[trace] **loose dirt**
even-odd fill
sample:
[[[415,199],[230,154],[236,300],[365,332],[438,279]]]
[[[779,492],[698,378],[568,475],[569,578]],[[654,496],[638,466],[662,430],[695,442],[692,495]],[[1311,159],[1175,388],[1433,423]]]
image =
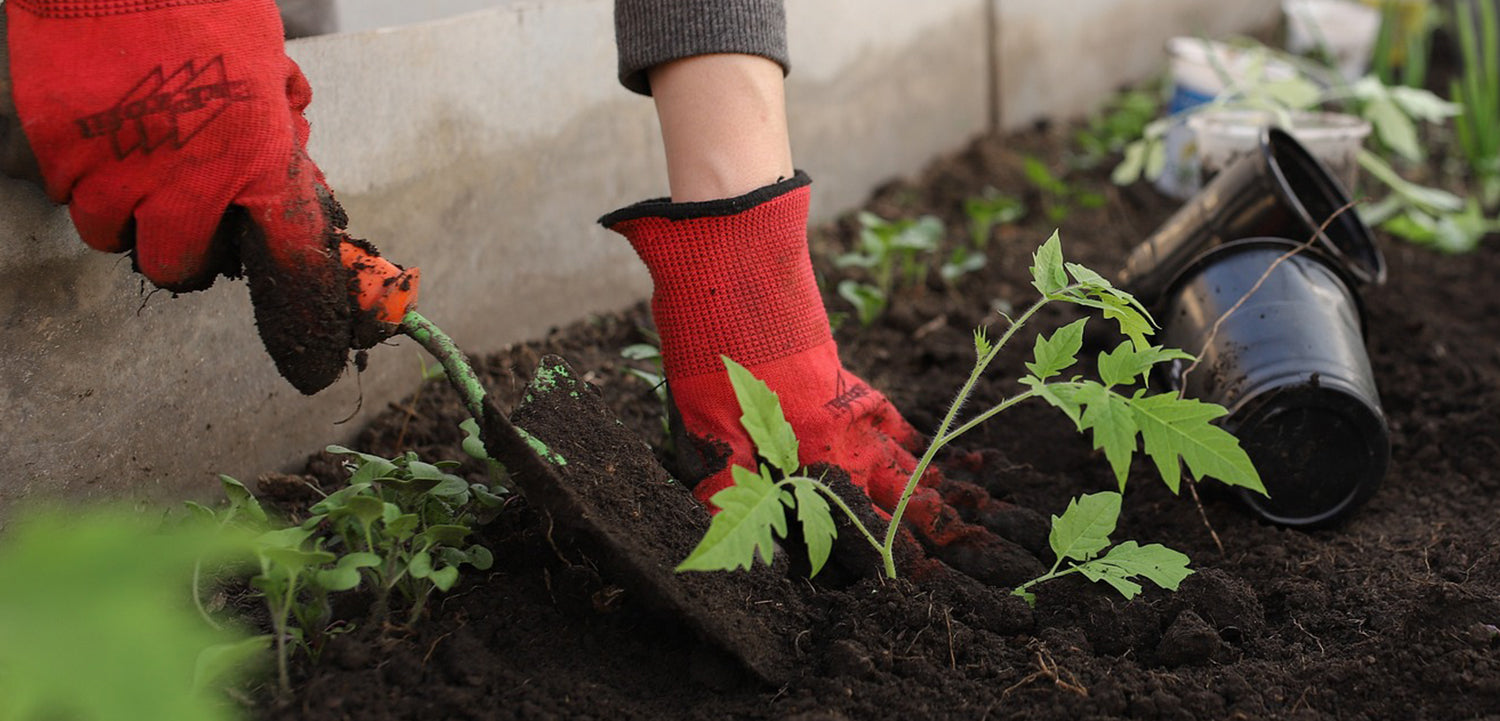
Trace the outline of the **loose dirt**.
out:
[[[353,631],[338,636],[317,660],[298,663],[293,697],[261,703],[256,712],[266,719],[932,719],[1466,719],[1500,716],[1500,502],[1500,410],[1500,253],[1491,242],[1474,254],[1450,258],[1381,237],[1390,268],[1388,284],[1367,290],[1368,347],[1391,433],[1391,462],[1383,487],[1341,528],[1302,532],[1263,524],[1211,483],[1174,497],[1143,460],[1133,467],[1117,538],[1164,544],[1189,554],[1196,570],[1175,594],[1152,588],[1131,602],[1076,577],[1040,587],[1034,611],[1005,592],[956,578],[886,582],[848,571],[815,583],[761,571],[788,609],[769,644],[785,667],[769,685],[702,639],[696,628],[634,591],[633,579],[612,576],[598,549],[517,498],[482,534],[496,555],[495,568],[464,580],[412,628],[377,628],[352,613]],[[1176,207],[1147,187],[1114,188],[1101,169],[1069,177],[1106,194],[1104,208],[1071,210],[1059,224],[1046,219],[1047,202],[1023,178],[1020,159],[1029,153],[1062,168],[1066,128],[982,138],[919,175],[879,189],[865,208],[889,217],[934,213],[948,222],[952,243],[966,237],[962,202],[989,187],[1023,196],[1031,210],[1022,222],[999,230],[985,269],[948,289],[938,282],[900,298],[887,318],[867,330],[848,320],[836,329],[845,365],[886,393],[919,429],[933,429],[971,363],[973,328],[1033,301],[1027,269],[1032,251],[1059,225],[1066,255],[1107,275]],[[640,307],[594,318],[477,361],[483,378],[509,409],[546,353],[561,355],[590,388],[566,418],[531,409],[522,425],[554,434],[604,482],[619,483],[619,513],[656,517],[631,484],[671,484],[661,404],[650,385],[627,373],[619,349],[644,340],[649,315]],[[948,468],[1005,500],[1047,515],[1060,513],[1071,497],[1116,486],[1107,463],[1055,408],[1023,403],[959,442]],[[437,380],[365,430],[357,447],[387,455],[411,448],[432,459],[460,458],[462,404]],[[1071,309],[1048,309],[1001,356],[977,397],[993,400],[1015,390],[1035,332],[1076,318]],[[853,214],[812,232],[813,253],[827,288],[841,276],[829,259],[858,241]],[[712,599],[729,624],[766,615],[760,598],[735,596]],[[330,457],[312,456],[305,480],[331,487],[341,478]],[[295,504],[296,483],[269,476],[260,491]],[[707,516],[675,512],[660,523],[700,529]],[[593,440],[608,436],[619,455],[604,457]],[[830,292],[829,309],[850,310]]]

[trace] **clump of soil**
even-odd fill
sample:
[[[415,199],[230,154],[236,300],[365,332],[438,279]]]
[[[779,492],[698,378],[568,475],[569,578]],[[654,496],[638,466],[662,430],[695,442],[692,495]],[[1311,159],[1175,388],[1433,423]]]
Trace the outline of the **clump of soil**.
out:
[[[1074,576],[1039,588],[1034,611],[1006,592],[954,577],[887,582],[853,572],[819,583],[770,577],[789,596],[778,683],[770,686],[708,642],[691,624],[635,591],[632,579],[613,576],[590,542],[558,530],[566,524],[517,499],[483,533],[497,563],[431,604],[429,616],[410,629],[361,627],[334,640],[319,661],[299,664],[294,697],[263,705],[262,717],[274,719],[728,718],[835,719],[1475,718],[1500,714],[1500,563],[1493,541],[1499,531],[1500,298],[1490,286],[1500,272],[1500,253],[1491,244],[1468,256],[1449,257],[1381,238],[1391,271],[1387,285],[1366,290],[1368,347],[1391,433],[1391,463],[1382,489],[1342,528],[1300,532],[1267,525],[1206,483],[1195,498],[1168,492],[1145,460],[1133,467],[1117,538],[1162,543],[1189,554],[1196,570],[1175,594],[1152,588],[1130,602]],[[981,139],[914,178],[883,187],[865,207],[888,217],[934,213],[947,222],[955,243],[966,233],[962,202],[989,187],[1023,196],[1031,210],[1021,223],[1000,229],[983,270],[948,288],[937,282],[900,298],[886,318],[868,330],[847,321],[836,330],[846,366],[886,393],[919,429],[933,429],[971,364],[972,329],[1033,300],[1027,269],[1032,251],[1054,230],[1042,198],[1023,179],[1023,153],[1062,167],[1066,127]],[[595,390],[605,415],[577,412],[569,422],[621,423],[639,443],[611,472],[666,477],[657,463],[671,470],[660,402],[649,384],[627,373],[619,349],[645,339],[646,310],[638,307],[568,327],[478,361],[483,377],[505,408],[514,407],[543,354],[559,354]],[[1116,487],[1107,463],[1056,409],[1037,403],[1018,406],[960,441],[966,476],[1003,500],[1049,515],[1060,513],[1071,496]],[[1176,207],[1147,187],[1115,188],[1100,169],[1069,178],[1107,194],[1104,208],[1071,210],[1059,224],[1066,255],[1106,275]],[[413,448],[428,458],[460,458],[462,404],[437,381],[366,429],[357,447],[381,454]],[[1077,318],[1075,310],[1050,307],[1001,356],[977,396],[994,400],[1014,391],[1034,333]],[[841,273],[829,259],[858,241],[853,215],[812,232],[813,254],[828,288]],[[718,613],[733,624],[757,598],[716,598]],[[335,484],[333,464],[314,456],[307,472]],[[653,515],[654,508],[621,505],[619,513]],[[540,427],[561,421],[536,415],[527,421]],[[830,292],[830,309],[847,308]]]

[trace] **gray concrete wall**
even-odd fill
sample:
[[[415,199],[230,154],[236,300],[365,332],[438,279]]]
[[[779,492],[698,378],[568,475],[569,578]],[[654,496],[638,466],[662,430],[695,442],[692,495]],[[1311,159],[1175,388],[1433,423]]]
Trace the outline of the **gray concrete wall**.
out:
[[[1164,47],[1168,39],[1179,34],[1218,37],[1269,27],[1280,19],[1280,0],[1069,0],[990,0],[997,10],[997,51],[994,58],[997,86],[1003,89],[997,109],[1001,129],[1015,129],[1044,118],[1084,115],[1124,83],[1142,79],[1165,67]]]
[[[288,45],[315,88],[312,151],[351,214],[353,232],[377,243],[392,259],[423,268],[422,310],[472,353],[488,352],[592,313],[614,310],[647,296],[650,281],[625,243],[593,223],[598,214],[665,191],[665,174],[652,104],[615,84],[610,0],[510,0],[490,9],[411,26],[306,39]],[[177,298],[144,289],[125,258],[88,251],[73,234],[66,214],[29,185],[0,178],[0,494],[0,513],[20,499],[120,497],[153,501],[216,496],[215,472],[251,478],[261,471],[290,468],[326,443],[345,441],[373,414],[416,387],[422,355],[408,342],[374,349],[369,370],[308,399],[279,379],[253,331],[245,288],[236,282]],[[813,175],[815,221],[851,207],[883,180],[917,171],[934,155],[956,149],[995,122],[1079,112],[1116,85],[1146,74],[1163,38],[1111,37],[1110,52],[1140,42],[1129,65],[1094,60],[1100,41],[1072,42],[1100,17],[1115,19],[1124,8],[1150,6],[1190,29],[1205,7],[1271,6],[1272,2],[1088,1],[1068,5],[1070,19],[1048,20],[1041,4],[1016,0],[792,0],[788,4],[794,70],[788,87],[796,162]],[[1236,10],[1233,22],[1253,24],[1268,16]]]

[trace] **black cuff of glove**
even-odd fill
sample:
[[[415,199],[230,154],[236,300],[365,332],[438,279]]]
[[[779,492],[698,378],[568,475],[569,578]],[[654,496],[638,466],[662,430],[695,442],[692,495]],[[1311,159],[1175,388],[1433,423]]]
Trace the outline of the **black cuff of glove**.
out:
[[[639,202],[612,212],[600,218],[598,222],[607,228],[623,221],[649,217],[657,217],[673,220],[684,220],[735,215],[811,184],[811,178],[803,171],[797,170],[793,176],[735,197],[715,200],[674,203],[668,198],[657,198]]]

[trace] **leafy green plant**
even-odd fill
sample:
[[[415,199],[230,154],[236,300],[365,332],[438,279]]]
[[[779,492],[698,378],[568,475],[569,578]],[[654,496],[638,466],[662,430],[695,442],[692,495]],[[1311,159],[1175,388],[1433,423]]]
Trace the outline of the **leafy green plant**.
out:
[[[1464,108],[1455,122],[1458,144],[1479,184],[1480,196],[1485,207],[1491,207],[1500,201],[1500,11],[1495,0],[1466,0],[1455,7],[1455,19],[1463,63],[1462,76],[1452,83],[1451,97]]]
[[[1054,564],[1048,572],[1014,589],[1013,594],[1022,597],[1033,606],[1036,598],[1029,590],[1036,585],[1073,573],[1081,573],[1091,581],[1107,583],[1127,599],[1133,599],[1143,588],[1132,579],[1139,577],[1149,580],[1165,589],[1175,590],[1190,573],[1188,556],[1158,544],[1140,545],[1131,540],[1112,546],[1109,537],[1115,530],[1123,496],[1115,491],[1083,495],[1071,501],[1062,516],[1052,516],[1049,544],[1055,556]],[[1064,560],[1074,562],[1062,569]]]
[[[1028,180],[1044,197],[1044,211],[1048,219],[1054,223],[1059,223],[1066,219],[1075,209],[1090,209],[1102,207],[1106,201],[1102,194],[1070,184],[1061,176],[1053,173],[1043,161],[1033,156],[1028,156],[1023,159],[1023,170]]]
[[[1122,152],[1133,141],[1141,137],[1161,112],[1162,97],[1158,87],[1141,87],[1120,92],[1108,101],[1103,109],[1089,117],[1085,126],[1075,133],[1073,143],[1075,154],[1072,161],[1075,166],[1084,169],[1097,167],[1115,154]]]
[[[330,445],[327,451],[346,457],[350,483],[310,507],[308,517],[295,527],[276,524],[244,485],[230,476],[219,476],[229,503],[217,510],[189,502],[189,508],[222,532],[232,530],[247,533],[255,564],[248,583],[264,598],[272,631],[259,642],[275,649],[278,685],[285,693],[290,687],[288,664],[293,651],[300,648],[315,657],[326,640],[332,620],[331,595],[366,587],[375,595],[371,613],[381,623],[389,616],[395,593],[408,605],[407,623],[419,618],[432,591],[447,591],[457,582],[462,565],[485,571],[494,562],[491,552],[483,546],[465,541],[485,516],[504,504],[505,488],[470,482],[449,472],[458,462],[425,463],[410,451],[391,460]],[[488,459],[472,425],[464,442],[466,452]],[[194,569],[194,600],[199,600],[202,563]]]
[[[1433,33],[1437,26],[1437,11],[1430,2],[1406,2],[1386,0],[1381,3],[1381,21],[1371,56],[1371,72],[1385,84],[1421,88],[1426,84]]]
[[[348,486],[332,493],[310,509],[312,515],[300,527],[306,531],[318,529],[337,540],[341,555],[335,567],[319,575],[319,584],[345,590],[359,586],[361,573],[370,581],[376,596],[375,612],[380,619],[388,612],[393,591],[399,593],[410,606],[408,622],[418,618],[433,590],[448,591],[457,581],[462,564],[486,571],[494,559],[483,545],[465,543],[483,513],[501,507],[505,499],[482,484],[473,484],[448,472],[457,462],[424,463],[411,451],[390,460],[334,445],[326,450],[346,457],[352,474]]]
[[[943,447],[986,420],[1024,400],[1039,397],[1065,412],[1080,432],[1091,431],[1095,447],[1103,450],[1123,492],[1130,462],[1139,444],[1174,494],[1179,489],[1183,463],[1195,478],[1211,477],[1262,493],[1266,492],[1252,464],[1233,436],[1210,422],[1226,414],[1222,407],[1173,394],[1148,395],[1144,387],[1128,391],[1158,362],[1191,357],[1182,352],[1148,344],[1152,321],[1137,301],[1088,268],[1065,262],[1056,232],[1034,255],[1033,284],[1042,297],[1011,323],[997,343],[980,330],[974,332],[976,362],[917,465],[881,539],[862,525],[849,507],[820,480],[806,475],[798,465],[797,441],[773,393],[730,359],[724,358],[742,410],[742,424],[765,464],[756,469],[732,468],[735,483],[710,499],[719,509],[703,539],[677,570],[730,570],[749,567],[757,556],[769,563],[774,535],[787,535],[787,512],[795,508],[814,574],[824,565],[836,534],[828,501],[839,507],[882,557],[886,576],[895,577],[893,548],[905,507],[920,478]],[[1059,377],[1077,362],[1087,317],[1035,340],[1035,357],[1021,383],[1026,389],[960,422],[958,415],[997,353],[1034,314],[1050,302],[1066,302],[1093,309],[1116,324],[1127,340],[1097,359],[1101,381]]]
[[[198,560],[228,564],[248,557],[247,536],[192,523],[172,523],[122,508],[69,509],[65,512],[32,510],[17,513],[0,543],[0,718],[16,721],[138,719],[173,721],[225,721],[242,716],[220,691],[255,670],[254,660],[265,656],[266,641],[229,624],[206,624],[196,613],[185,590]]]
[[[915,287],[924,282],[930,269],[932,257],[939,248],[944,231],[943,223],[934,216],[889,220],[868,212],[858,214],[860,228],[858,248],[834,258],[835,265],[840,268],[863,268],[870,277],[869,283],[846,279],[838,285],[838,294],[854,306],[861,324],[868,327],[883,313],[897,289]]]
[[[970,244],[973,250],[983,253],[987,250],[996,227],[1020,221],[1026,215],[1026,208],[1023,202],[1017,197],[1000,193],[993,188],[987,188],[982,194],[968,198],[964,203],[964,212],[969,221]]]
[[[960,244],[953,247],[939,269],[940,278],[951,287],[964,276],[982,269],[987,262],[987,250],[996,227],[1016,222],[1025,216],[1026,209],[1020,198],[1000,193],[993,188],[987,188],[984,193],[966,199],[963,208],[968,221],[969,241],[967,245]]]
[[[648,336],[649,342],[631,344],[620,351],[621,356],[628,360],[650,363],[654,369],[649,371],[630,365],[623,366],[624,372],[641,380],[649,386],[662,407],[661,421],[663,436],[671,443],[670,416],[671,412],[669,395],[665,379],[659,336],[653,330],[641,329],[642,333]]]

